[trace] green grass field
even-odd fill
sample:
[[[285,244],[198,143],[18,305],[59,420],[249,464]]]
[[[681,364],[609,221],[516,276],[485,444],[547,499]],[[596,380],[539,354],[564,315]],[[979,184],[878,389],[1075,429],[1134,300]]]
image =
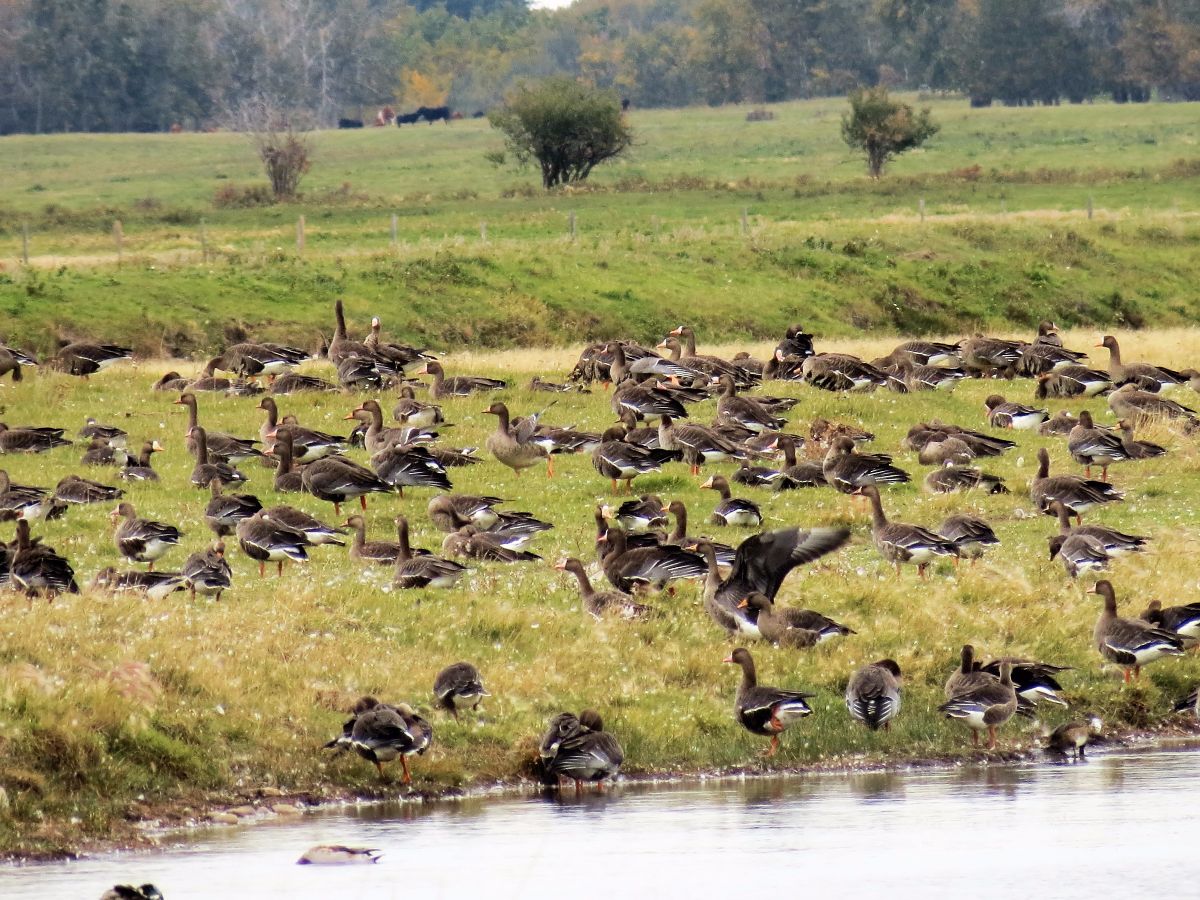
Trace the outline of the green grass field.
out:
[[[573,582],[550,568],[555,559],[574,554],[594,565],[592,511],[609,491],[586,457],[565,457],[552,481],[533,469],[518,480],[493,461],[451,474],[456,490],[498,494],[558,526],[534,543],[544,563],[480,565],[453,591],[391,591],[389,569],[363,569],[338,548],[319,548],[310,563],[260,581],[255,564],[230,545],[236,585],[220,603],[174,595],[160,602],[88,592],[33,604],[10,594],[0,624],[0,783],[5,786],[0,848],[17,853],[61,851],[97,838],[133,839],[129,820],[183,806],[196,811],[267,787],[314,796],[393,793],[361,759],[331,759],[317,748],[337,732],[349,704],[362,692],[413,703],[432,718],[436,749],[415,763],[417,789],[435,790],[518,778],[545,721],[559,709],[596,705],[626,747],[628,773],[769,770],[755,755],[764,742],[741,731],[730,714],[738,673],[720,663],[733,645],[706,616],[693,586],[653,601],[663,615],[647,623],[595,622],[583,612]],[[943,721],[934,710],[961,643],[971,641],[989,655],[1025,655],[1076,667],[1063,678],[1072,711],[1047,711],[1049,726],[1083,710],[1099,711],[1113,731],[1173,723],[1169,707],[1200,675],[1194,658],[1157,664],[1130,688],[1102,670],[1090,638],[1100,601],[1045,557],[1053,520],[1033,514],[1026,489],[1037,447],[1050,447],[1058,471],[1073,470],[1061,442],[1021,433],[1020,448],[982,466],[1008,479],[1012,495],[928,496],[920,487],[927,470],[898,445],[909,424],[934,417],[985,429],[981,400],[998,385],[973,381],[952,395],[841,396],[774,382],[768,391],[800,396],[790,427],[803,433],[817,415],[861,423],[878,434],[872,449],[895,453],[915,483],[886,491],[892,518],[934,526],[953,510],[971,510],[991,521],[1004,544],[976,567],[938,566],[926,585],[909,568],[898,579],[870,544],[868,519],[846,498],[824,489],[775,495],[738,487],[763,503],[768,527],[844,523],[854,530],[851,546],[788,578],[779,601],[821,610],[859,633],[806,652],[754,647],[765,682],[816,690],[815,715],[787,734],[774,768],[970,755],[965,728]],[[185,545],[158,564],[168,570],[211,539],[200,518],[208,494],[185,486],[192,462],[182,447],[185,418],[170,396],[149,391],[162,365],[105,372],[88,382],[41,374],[4,391],[5,421],[80,426],[86,414],[122,424],[136,441],[155,436],[168,447],[157,460],[162,482],[127,489],[140,514],[182,525]],[[1172,447],[1168,457],[1112,470],[1128,500],[1092,518],[1154,539],[1149,553],[1117,562],[1113,576],[1125,609],[1137,612],[1154,596],[1172,604],[1193,599],[1199,457],[1194,442],[1163,427],[1143,435]],[[849,721],[840,694],[854,667],[885,656],[897,658],[906,673],[905,708],[891,734],[873,734]],[[35,529],[74,562],[82,583],[105,565],[122,565],[110,538],[109,507],[96,505]],[[481,714],[454,721],[429,709],[433,674],[459,658],[476,662],[492,695]],[[564,373],[573,361],[569,350],[451,356],[448,371],[502,374],[520,387],[533,372]],[[704,525],[716,499],[677,465],[635,487],[687,502],[697,531],[735,543],[751,532]],[[391,519],[402,510],[413,520],[419,545],[439,545],[424,511],[429,490],[371,500],[369,537],[391,537]],[[1123,334],[1127,355],[1184,366],[1200,351],[1194,331]],[[0,462],[20,482],[49,485],[78,467],[79,447],[39,457],[6,456]],[[250,436],[260,422],[255,399],[203,398],[200,419],[210,427]],[[361,396],[281,399],[305,424],[335,432]],[[611,420],[605,393],[561,396],[546,418],[598,430]],[[480,445],[492,423],[479,399],[447,403],[452,443]],[[273,494],[269,471],[248,464],[249,490],[268,504],[288,501],[333,522],[332,507],[311,497]],[[1030,750],[1041,734],[1015,723],[1005,727],[1000,748]],[[543,407],[548,399],[516,387],[501,394],[517,413]],[[875,356],[893,343],[881,339],[822,345]],[[1029,381],[1001,385],[1014,399],[1029,399]],[[1068,346],[1087,347],[1094,334],[1069,333]],[[693,410],[699,421],[712,416],[711,402]]]

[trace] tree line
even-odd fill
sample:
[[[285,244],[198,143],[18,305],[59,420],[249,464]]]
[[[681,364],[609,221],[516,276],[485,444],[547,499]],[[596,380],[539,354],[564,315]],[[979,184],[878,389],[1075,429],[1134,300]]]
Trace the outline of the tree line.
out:
[[[774,101],[845,93],[864,85],[960,92],[977,105],[1076,102],[1107,95],[1120,102],[1160,99],[1200,100],[1200,4],[1192,0],[582,0],[558,12],[529,10],[520,0],[72,0],[0,0],[0,132],[154,131],[227,125],[231,112],[262,97],[331,126],[341,117],[370,118],[378,106],[450,106],[467,114],[491,109],[518,84],[560,74],[579,79],[646,107]]]

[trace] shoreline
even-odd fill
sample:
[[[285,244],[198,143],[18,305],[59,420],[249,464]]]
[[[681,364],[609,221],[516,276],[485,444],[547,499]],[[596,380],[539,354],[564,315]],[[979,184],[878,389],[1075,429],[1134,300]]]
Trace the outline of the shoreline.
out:
[[[234,793],[207,802],[178,800],[129,822],[131,832],[120,839],[92,841],[68,851],[0,855],[0,869],[73,861],[113,853],[149,853],[167,850],[212,829],[262,825],[345,807],[391,803],[447,804],[471,800],[484,801],[514,799],[548,792],[529,778],[512,781],[495,781],[462,788],[418,789],[394,796],[387,784],[374,791],[334,789],[330,791],[304,790],[289,792],[269,787]],[[1057,757],[1037,741],[1015,741],[1013,749],[977,750],[969,754],[856,761],[836,758],[805,765],[770,770],[748,766],[680,772],[654,771],[621,774],[619,784],[649,790],[668,786],[717,784],[755,779],[850,776],[883,772],[902,773],[946,772],[965,767],[996,768],[1043,764],[1076,764],[1069,756]],[[1114,749],[1141,753],[1174,752],[1200,749],[1200,722],[1171,724],[1155,730],[1133,730],[1096,741],[1091,759]]]

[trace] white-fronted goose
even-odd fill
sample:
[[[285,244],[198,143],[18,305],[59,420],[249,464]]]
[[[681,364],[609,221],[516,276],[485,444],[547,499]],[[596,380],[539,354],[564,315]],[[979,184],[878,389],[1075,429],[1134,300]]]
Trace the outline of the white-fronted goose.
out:
[[[225,558],[225,544],[218,540],[210,548],[190,555],[180,570],[187,580],[190,592],[193,598],[197,593],[207,596],[214,596],[218,602],[223,592],[232,586],[232,572],[228,562]]]
[[[964,368],[975,375],[989,375],[999,370],[1011,370],[1021,358],[1022,345],[1018,342],[985,337],[980,334],[960,342],[958,346]]]
[[[713,475],[699,487],[716,491],[721,499],[714,511],[710,520],[714,525],[745,527],[760,527],[763,521],[761,510],[753,501],[732,497],[727,479],[722,475]]]
[[[0,421],[0,453],[42,453],[64,446],[70,446],[71,442],[62,437],[64,429],[33,427],[23,427],[11,428]]]
[[[363,510],[367,508],[366,495],[370,493],[390,493],[392,488],[371,471],[343,457],[327,457],[306,465],[301,472],[301,482],[304,490],[321,500],[334,503],[335,515],[340,515],[340,505],[357,497]]]
[[[657,349],[665,349],[669,351],[670,359],[690,369],[702,372],[711,377],[718,377],[725,374],[733,376],[740,386],[749,387],[755,379],[754,374],[738,367],[730,361],[711,355],[704,355],[696,353],[696,343],[693,329],[689,326],[681,325],[674,329],[657,345]]]
[[[97,466],[110,466],[123,467],[129,462],[129,455],[124,446],[115,446],[103,437],[92,437],[80,462],[82,465]]]
[[[1038,435],[1046,437],[1068,435],[1077,423],[1078,419],[1065,410],[1061,410],[1053,417],[1042,424],[1038,429]]]
[[[609,507],[603,507],[606,517],[612,518],[628,533],[642,533],[655,530],[662,531],[669,523],[666,509],[661,498],[650,494],[645,494],[638,498],[626,501],[614,510]]]
[[[297,493],[304,491],[302,475],[295,463],[292,439],[290,429],[285,427],[276,432],[274,445],[266,451],[266,455],[277,457],[279,462],[273,481],[274,490],[278,492]]]
[[[80,505],[118,500],[122,497],[124,492],[118,488],[80,477],[72,474],[61,479],[55,489],[54,498],[68,504],[75,504]]]
[[[625,431],[623,426],[615,426],[605,431],[600,442],[592,452],[593,467],[604,477],[610,480],[612,493],[617,494],[617,481],[625,481],[625,492],[632,493],[632,481],[640,475],[659,471],[666,462],[678,458],[679,454],[675,451],[659,449],[648,449],[624,440]]]
[[[890,522],[884,513],[878,488],[874,484],[865,486],[860,492],[870,500],[873,515],[872,536],[877,550],[884,559],[895,564],[899,576],[901,563],[909,562],[917,564],[919,577],[926,578],[926,568],[940,556],[958,557],[958,549],[955,543],[921,526],[911,524]]]
[[[428,554],[414,555],[409,540],[409,525],[406,517],[399,516],[394,520],[397,527],[398,549],[393,584],[403,589],[432,587],[437,588],[451,588],[468,569],[457,562]]]
[[[665,415],[677,418],[686,418],[688,414],[681,399],[651,383],[639,383],[629,376],[617,383],[610,399],[610,405],[616,415],[620,416],[628,410],[636,420],[641,420]]]
[[[977,489],[989,494],[1009,493],[1003,478],[985,473],[978,468],[954,465],[948,465],[931,471],[925,478],[925,486],[934,493],[949,493],[957,491],[967,491]]]
[[[701,557],[673,545],[660,545],[648,547],[629,547],[625,532],[617,528],[610,528],[600,541],[609,547],[602,560],[602,565],[606,576],[612,585],[622,592],[631,593],[638,588],[661,590],[672,580],[704,577],[707,571],[704,561]]]
[[[416,400],[413,389],[410,385],[405,384],[400,387],[397,401],[392,411],[393,419],[402,424],[415,427],[433,427],[445,423],[445,418],[441,407],[435,404],[429,404]]]
[[[920,423],[910,428],[902,444],[905,448],[918,452],[929,443],[946,440],[950,436],[966,444],[977,457],[988,457],[1001,455],[1006,451],[1017,446],[1015,442],[993,435],[985,434],[958,426],[934,420],[928,423]]]
[[[1176,634],[1183,638],[1185,646],[1190,647],[1200,642],[1200,601],[1184,605],[1164,607],[1161,601],[1153,600],[1141,615],[1141,619],[1159,628]]]
[[[68,560],[46,545],[31,539],[29,521],[20,518],[17,522],[14,545],[8,548],[8,560],[7,575],[12,584],[31,598],[38,595],[43,595],[50,599],[62,592],[78,593],[79,589],[74,577],[74,571]]]
[[[1085,747],[1099,737],[1102,727],[1102,720],[1093,713],[1082,720],[1074,720],[1058,726],[1048,737],[1045,749],[1049,752],[1061,755],[1071,754],[1075,760],[1086,760]]]
[[[356,354],[348,356],[338,363],[336,371],[338,382],[347,391],[381,391],[390,380],[390,376],[381,371],[374,359]]]
[[[1058,555],[1070,577],[1075,578],[1081,573],[1092,571],[1105,571],[1111,558],[1099,541],[1085,534],[1067,534],[1048,537],[1049,551],[1051,561]]]
[[[740,724],[751,733],[772,738],[765,756],[774,756],[779,746],[779,735],[801,719],[811,714],[813,709],[804,701],[812,697],[810,693],[786,690],[758,684],[755,665],[751,654],[744,648],[737,648],[724,662],[740,666],[742,670],[742,679],[737,692],[734,705],[735,715]]]
[[[290,529],[301,534],[309,544],[316,545],[330,544],[336,546],[344,546],[344,529],[327,525],[317,518],[297,508],[285,505],[280,505],[264,509],[259,517],[266,518],[277,526]]]
[[[304,562],[308,560],[307,547],[311,545],[304,533],[280,523],[271,520],[267,511],[263,510],[253,516],[239,521],[235,531],[239,545],[248,557],[258,562],[260,578],[264,576],[266,563],[272,561],[277,562],[277,577],[281,577],[285,560]]]
[[[153,572],[154,562],[178,544],[183,534],[177,527],[153,520],[138,517],[132,503],[123,500],[110,516],[111,521],[122,520],[114,532],[114,542],[121,555],[134,562],[147,562]]]
[[[442,552],[451,556],[488,561],[509,563],[535,561],[543,558],[534,553],[509,546],[500,538],[473,525],[464,525],[456,531],[447,535],[442,544]]]
[[[895,381],[889,383],[894,384],[898,381],[904,384],[909,391],[936,391],[951,392],[967,374],[964,369],[930,365],[916,364],[906,359],[885,358],[874,360],[873,364],[883,372],[894,377]]]
[[[126,431],[116,426],[107,425],[100,423],[93,417],[88,417],[84,425],[78,432],[79,436],[90,440],[98,437],[103,439],[113,446],[125,447],[128,435]]]
[[[1031,483],[1030,494],[1035,506],[1047,514],[1055,514],[1050,505],[1057,500],[1073,513],[1081,524],[1081,514],[1104,504],[1123,500],[1123,494],[1104,482],[1086,479],[1071,475],[1049,476],[1050,461],[1048,451],[1043,448],[1038,450],[1039,469]]]
[[[1034,430],[1050,417],[1046,410],[1006,401],[1002,395],[993,394],[986,399],[984,404],[988,411],[987,415],[989,423],[995,428],[1008,428],[1020,430]]]
[[[714,541],[706,537],[695,537],[688,535],[688,515],[686,506],[682,501],[672,500],[668,506],[668,510],[674,518],[675,523],[671,533],[658,542],[676,545],[692,552],[697,552],[699,543],[705,542],[713,549],[719,566],[732,567],[736,554],[734,548],[728,545]]]
[[[156,441],[145,441],[135,463],[132,457],[128,459],[125,467],[120,470],[119,477],[127,481],[159,481],[158,475],[152,467],[152,453],[161,452],[165,449]]]
[[[557,787],[563,777],[573,780],[578,794],[583,782],[598,783],[615,778],[624,759],[623,751],[614,736],[604,730],[601,715],[593,709],[585,709],[576,717],[570,713],[561,713],[552,720],[539,745],[539,755],[543,778],[548,787]]]
[[[254,515],[262,509],[262,505],[258,498],[252,495],[240,494],[226,494],[222,492],[222,480],[214,476],[210,481],[211,497],[206,507],[204,515],[205,522],[218,538],[233,534],[239,521]]]
[[[977,747],[980,733],[986,730],[988,737],[987,749],[995,749],[997,729],[1011,718],[1016,712],[1018,699],[1011,676],[1012,664],[1005,661],[1001,666],[1000,680],[981,684],[955,696],[937,708],[948,717],[962,721],[972,730],[972,745]]]
[[[956,367],[961,363],[958,346],[941,342],[922,340],[911,340],[898,345],[890,354],[895,358],[905,359],[916,365],[939,367],[947,366]]]
[[[1111,388],[1113,384],[1107,373],[1082,366],[1065,366],[1043,376],[1039,376],[1039,383],[1034,395],[1039,399],[1046,397],[1095,396]],[[1061,384],[1063,381],[1069,381],[1077,385],[1078,391]]]
[[[207,487],[215,478],[223,484],[245,482],[249,478],[231,465],[211,459],[208,448],[207,435],[204,428],[197,426],[188,434],[194,446],[196,462],[190,477],[191,484],[195,487]]]
[[[1118,616],[1115,592],[1111,583],[1105,579],[1097,582],[1092,592],[1104,598],[1104,608],[1098,619],[1093,633],[1094,643],[1102,657],[1123,666],[1126,684],[1133,678],[1140,678],[1141,667],[1167,656],[1183,656],[1183,638],[1179,635],[1139,619],[1125,619]]]
[[[376,848],[350,847],[342,845],[316,845],[306,850],[297,861],[297,865],[336,865],[373,864],[378,862],[382,851]]]
[[[853,439],[843,436],[834,439],[823,461],[822,470],[827,482],[841,493],[861,493],[865,487],[880,484],[902,484],[911,480],[907,473],[891,464],[891,458],[885,455],[860,454],[856,452]]]
[[[495,524],[499,519],[499,512],[494,508],[505,501],[499,497],[461,494],[442,494],[431,499],[427,506],[427,511],[433,524],[440,530],[446,532],[455,531],[464,525],[473,524],[485,529]]]
[[[270,385],[270,393],[277,396],[303,392],[333,392],[339,389],[337,385],[318,377],[294,373],[285,374],[275,379]]]
[[[344,522],[344,526],[351,530],[352,536],[349,552],[350,558],[361,561],[381,565],[394,565],[399,551],[399,543],[390,541],[366,541],[366,521],[361,515],[352,515]]]
[[[1144,390],[1139,389],[1132,384],[1126,384],[1111,393],[1108,397],[1108,406],[1119,418],[1129,420],[1138,425],[1148,424],[1165,419],[1183,419],[1192,430],[1198,425],[1196,410],[1172,400]]]
[[[1049,511],[1057,517],[1061,536],[1082,535],[1095,540],[1101,545],[1108,556],[1117,557],[1144,550],[1148,537],[1127,534],[1108,527],[1097,525],[1079,525],[1073,528],[1070,524],[1070,511],[1062,503],[1054,502],[1049,505]]]
[[[982,671],[979,665],[975,660],[973,645],[963,645],[961,652],[961,664],[949,677],[945,683],[944,690],[945,696],[949,699],[968,692],[982,685],[993,683],[998,680],[996,676]]]
[[[755,593],[773,601],[787,575],[798,566],[815,560],[841,547],[849,539],[850,531],[844,528],[820,528],[810,529],[790,528],[762,533],[749,537],[738,546],[729,576],[722,578],[713,546],[702,540],[696,546],[706,565],[704,592],[705,609],[720,626],[728,631],[750,630],[748,618],[739,608],[740,602]]]
[[[183,590],[187,583],[186,577],[180,572],[129,571],[121,572],[110,566],[103,569],[96,574],[89,584],[89,589],[114,593],[136,593],[143,594],[152,600],[161,600],[176,591]]]
[[[387,360],[397,369],[401,370],[415,362],[421,360],[433,358],[426,353],[425,349],[383,340],[381,334],[381,319],[376,315],[372,319],[370,333],[365,337],[363,344],[373,353]]]
[[[1081,382],[1058,374],[1048,373],[1037,376],[1034,394],[1035,400],[1062,399],[1087,396],[1087,387]],[[1039,427],[1039,432],[1046,427],[1047,423],[1043,423]]]
[[[416,374],[429,374],[432,378],[430,389],[431,396],[436,400],[459,396],[468,396],[474,393],[499,391],[508,387],[508,381],[489,377],[461,375],[447,378],[443,368],[438,361],[428,361]]]
[[[181,390],[195,392],[226,393],[233,385],[233,380],[215,374],[217,368],[223,361],[218,357],[208,361],[199,377],[187,382]]]
[[[351,420],[358,418],[366,420],[367,426],[364,436],[364,447],[371,455],[398,443],[407,443],[412,435],[411,429],[393,428],[385,427],[381,408],[378,402],[372,399],[363,402],[344,419]]]
[[[803,358],[814,354],[813,335],[806,332],[802,325],[794,323],[785,329],[785,337],[776,345],[776,350],[787,356],[792,356]]]
[[[827,486],[821,463],[816,461],[797,462],[796,453],[796,440],[790,435],[785,434],[779,436],[776,443],[784,458],[783,477],[774,483],[775,490],[788,490],[797,488]]]
[[[287,348],[276,345],[251,342],[242,342],[228,347],[214,362],[213,368],[235,373],[244,377],[255,377],[264,376],[273,377],[289,373],[294,367],[307,358],[307,354],[293,348]]]
[[[349,749],[375,765],[382,779],[384,775],[382,764],[399,758],[403,768],[402,784],[410,784],[412,779],[407,760],[409,756],[424,754],[432,743],[433,727],[407,704],[387,705],[372,697],[366,696],[356,702],[353,716],[343,727],[343,734],[325,746],[337,750]]]
[[[998,546],[1000,542],[990,525],[980,518],[961,513],[948,516],[937,529],[938,533],[955,546],[959,558],[971,559],[972,563],[983,556],[986,547]]]
[[[459,709],[476,709],[483,698],[490,695],[484,686],[477,668],[469,662],[459,662],[450,665],[441,670],[436,677],[433,687],[436,706],[449,712],[457,719]]]
[[[1108,349],[1110,355],[1109,372],[1112,382],[1121,385],[1132,384],[1139,389],[1154,393],[1182,385],[1189,379],[1180,372],[1164,367],[1143,363],[1123,363],[1118,341],[1114,336],[1108,335],[1096,346]]]
[[[879,729],[890,730],[890,721],[900,712],[902,700],[901,673],[899,665],[893,659],[885,659],[862,667],[855,672],[847,685],[844,700],[851,717],[874,731]]]
[[[1018,699],[1017,715],[1034,718],[1036,704],[1046,702],[1067,708],[1068,704],[1058,693],[1063,689],[1055,676],[1071,668],[1017,657],[1001,657],[981,666],[975,664],[978,670],[999,680],[1002,666],[1006,664],[1011,665],[1011,676]]]
[[[736,383],[732,375],[721,375],[717,381],[722,389],[717,405],[718,417],[722,420],[734,423],[756,433],[767,431],[778,431],[786,425],[786,420],[775,415],[754,399],[746,397],[738,396]]]
[[[267,428],[263,430],[263,441],[270,448],[279,442],[282,434],[287,433],[290,439],[291,451],[294,460],[301,465],[326,457],[338,455],[344,451],[347,440],[344,436],[331,434],[289,423],[291,416],[285,417],[282,424],[271,423],[272,416],[268,415]],[[274,406],[274,401],[269,398],[264,398],[263,402]]]
[[[81,342],[67,344],[61,347],[55,356],[46,361],[47,367],[61,371],[67,374],[86,378],[93,374],[102,370],[119,361],[132,360],[133,349],[110,344],[99,345]]]
[[[430,449],[414,444],[397,444],[375,452],[370,460],[372,468],[382,481],[396,489],[400,497],[404,496],[404,487],[427,487],[450,491],[452,485],[442,464],[435,458]]]
[[[497,416],[497,426],[486,439],[485,445],[497,460],[509,468],[518,476],[521,470],[546,461],[548,478],[554,476],[553,455],[543,446],[533,441],[537,423],[537,416],[526,417],[518,428],[510,428],[510,413],[505,403],[495,401],[482,413]]]
[[[1085,466],[1085,476],[1090,478],[1090,469],[1092,465],[1099,465],[1102,469],[1102,481],[1107,482],[1107,470],[1110,465],[1129,460],[1130,456],[1125,450],[1121,438],[1108,430],[1096,428],[1091,415],[1086,409],[1079,413],[1078,423],[1068,435],[1068,450],[1076,462]]]
[[[826,353],[807,357],[799,368],[799,372],[808,384],[830,391],[872,391],[879,386],[887,386],[893,377],[872,365],[856,357],[847,354],[833,353]]]
[[[976,454],[968,444],[957,436],[949,434],[937,433],[938,436],[926,441],[918,452],[918,462],[923,465],[929,465],[940,466],[948,464],[963,465],[975,459]]]
[[[747,452],[709,427],[693,423],[675,424],[669,415],[664,415],[660,418],[659,433],[659,442],[663,449],[682,452],[684,462],[688,464],[692,475],[698,475],[702,464],[747,459]]]
[[[1052,372],[1056,372],[1073,367],[1078,367],[1082,360],[1086,359],[1089,354],[1035,341],[1022,347],[1021,356],[1015,366],[1015,374],[1026,377],[1035,377]]]
[[[0,470],[0,521],[22,520],[33,521],[48,518],[59,518],[65,513],[66,503],[58,499],[47,490],[39,487],[15,484],[11,481],[7,471]]]
[[[762,487],[776,490],[789,489],[798,486],[786,478],[783,471],[764,466],[753,465],[747,460],[742,462],[738,469],[732,474],[732,482],[751,487]],[[789,482],[785,486],[784,482]]]
[[[328,346],[327,353],[329,360],[337,367],[350,358],[356,357],[366,360],[371,360],[372,354],[366,344],[349,338],[346,326],[343,302],[339,299],[335,303],[335,328],[333,337]]]
[[[1061,338],[1058,334],[1058,327],[1053,321],[1047,320],[1042,320],[1038,326],[1038,332],[1034,342],[1059,347],[1063,346]]]
[[[785,607],[777,607],[772,600],[759,593],[752,593],[737,604],[737,609],[742,612],[738,621],[739,631],[759,637],[778,646],[803,649],[811,647],[829,639],[856,633],[854,630],[814,610]]]
[[[570,557],[555,564],[555,570],[572,573],[577,580],[585,611],[599,621],[607,613],[613,613],[624,619],[634,619],[643,618],[651,612],[651,608],[638,602],[629,594],[617,590],[597,591],[593,586],[580,559]]]
[[[1135,460],[1151,459],[1164,455],[1168,452],[1166,448],[1152,442],[1135,439],[1132,421],[1125,419],[1120,419],[1117,423],[1123,450],[1130,459]]]
[[[219,432],[206,431],[206,442],[208,451],[212,460],[232,465],[253,458],[261,458],[263,453],[254,446],[259,441],[252,439],[243,439]],[[192,392],[185,392],[173,404],[186,406],[188,413],[188,418],[186,434],[186,444],[188,451],[194,454],[196,449],[194,429],[199,426],[198,415],[198,400]]]
[[[177,371],[168,371],[161,376],[152,386],[153,391],[171,392],[172,393],[186,390],[189,380],[182,377]]]
[[[22,368],[22,364],[19,358],[7,347],[0,345],[0,379],[6,374],[11,374],[12,380],[14,384],[22,381],[23,377]]]

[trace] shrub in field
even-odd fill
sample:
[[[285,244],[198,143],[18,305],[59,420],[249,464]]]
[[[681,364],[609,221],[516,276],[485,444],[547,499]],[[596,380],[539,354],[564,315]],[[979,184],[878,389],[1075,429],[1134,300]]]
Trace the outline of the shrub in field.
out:
[[[237,209],[269,206],[275,204],[275,197],[269,185],[263,184],[225,184],[218,187],[214,194],[213,201],[214,207]]]
[[[866,157],[870,175],[874,178],[881,177],[885,164],[894,156],[921,145],[940,129],[932,120],[928,108],[916,114],[910,105],[891,99],[886,87],[859,89],[851,93],[849,100],[851,108],[842,118],[842,137],[849,146],[862,151]]]

